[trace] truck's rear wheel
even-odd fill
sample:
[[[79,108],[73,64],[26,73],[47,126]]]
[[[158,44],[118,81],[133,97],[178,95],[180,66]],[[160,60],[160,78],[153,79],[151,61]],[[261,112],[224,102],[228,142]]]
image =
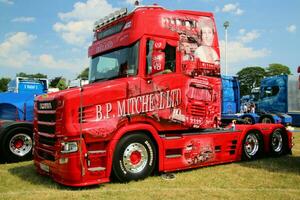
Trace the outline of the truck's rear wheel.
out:
[[[273,132],[270,136],[270,151],[272,155],[277,156],[283,155],[286,151],[285,151],[287,147],[287,140],[286,136],[281,129],[277,129],[273,131]]]
[[[246,116],[241,119],[243,119],[245,124],[254,124],[254,119],[253,118],[249,116]]]
[[[260,155],[263,150],[263,144],[261,136],[258,132],[254,131],[250,131],[252,132],[247,133],[243,141],[243,152],[242,156],[243,160],[251,160],[255,159],[260,156]]]
[[[33,134],[33,130],[29,128],[25,127],[17,127],[7,131],[4,136],[3,139],[1,146],[5,161],[10,162],[15,162],[27,160],[31,159],[32,158],[33,138],[32,140]]]
[[[156,157],[156,150],[154,145],[150,138],[146,135],[142,133],[136,133],[127,135],[120,140],[115,149],[113,161],[113,174],[115,178],[122,182],[126,182],[128,181],[142,179],[150,175],[153,171],[155,167]]]
[[[267,124],[274,123],[274,121],[271,117],[267,116],[265,116],[261,118],[260,122],[263,123]]]

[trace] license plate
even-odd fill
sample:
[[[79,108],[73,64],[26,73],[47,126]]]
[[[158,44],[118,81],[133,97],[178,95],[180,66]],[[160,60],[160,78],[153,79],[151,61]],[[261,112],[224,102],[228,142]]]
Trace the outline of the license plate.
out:
[[[40,163],[40,168],[44,171],[49,173],[50,169],[48,168],[50,167],[42,163]]]

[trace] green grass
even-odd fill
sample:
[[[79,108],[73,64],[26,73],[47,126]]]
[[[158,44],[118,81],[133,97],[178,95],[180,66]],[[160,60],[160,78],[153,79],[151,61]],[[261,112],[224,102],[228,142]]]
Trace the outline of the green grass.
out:
[[[240,162],[203,168],[175,173],[176,178],[172,180],[166,180],[159,176],[150,177],[140,181],[123,184],[117,183],[111,183],[85,188],[76,189],[62,186],[52,181],[50,178],[37,175],[33,166],[32,161],[12,164],[4,164],[0,165],[0,200],[12,199],[21,200],[33,199],[37,200],[51,199],[55,200],[62,199],[85,199],[89,200],[104,199],[129,199],[127,200],[138,199],[142,200],[147,199],[170,199],[174,200],[179,199],[300,199],[300,132],[294,133],[296,144],[293,149],[293,155],[284,156],[279,158],[265,158],[250,162]]]

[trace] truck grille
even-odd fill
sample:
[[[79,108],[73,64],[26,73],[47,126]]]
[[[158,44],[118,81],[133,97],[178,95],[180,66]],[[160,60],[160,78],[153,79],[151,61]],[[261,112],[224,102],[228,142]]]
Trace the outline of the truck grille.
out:
[[[48,125],[42,124],[38,124],[38,132],[50,134],[55,134],[55,125]]]
[[[51,138],[40,135],[38,139],[38,140],[40,144],[44,144],[50,146],[54,146],[56,141],[56,139],[55,138]]]
[[[38,101],[36,105],[37,109],[36,114],[36,121],[37,119],[36,128],[37,132],[36,143],[37,149],[36,151],[39,157],[43,159],[51,161],[55,161],[55,151],[54,151],[57,138],[55,137],[56,129],[56,122],[57,118],[56,116],[57,108],[57,104],[55,100],[51,100],[53,101]]]
[[[38,113],[38,121],[47,122],[55,122],[56,120],[56,114],[54,113]]]
[[[55,157],[52,153],[44,151],[45,150],[39,150],[41,149],[37,150],[37,154],[42,158],[46,160],[55,161]]]
[[[37,103],[37,107],[38,111],[37,112],[37,119],[38,121],[37,126],[38,132],[43,133],[51,134],[55,134],[56,128],[55,124],[56,120],[56,112],[57,104],[55,100],[51,100],[53,101],[38,101]]]

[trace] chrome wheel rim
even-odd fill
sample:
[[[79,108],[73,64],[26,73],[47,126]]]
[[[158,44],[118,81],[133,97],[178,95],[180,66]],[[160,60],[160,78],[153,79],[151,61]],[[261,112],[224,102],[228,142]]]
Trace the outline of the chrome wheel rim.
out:
[[[274,152],[280,152],[282,150],[283,144],[283,140],[281,132],[279,130],[275,131],[272,135],[271,141],[272,147]]]
[[[139,143],[132,143],[126,148],[123,154],[123,162],[125,169],[129,172],[134,173],[138,173],[142,171],[146,166],[148,161],[148,154],[146,149],[145,146]]]
[[[247,135],[245,140],[244,149],[247,155],[252,156],[253,156],[258,152],[259,146],[259,142],[257,137],[253,134],[248,134],[250,135]]]
[[[252,119],[249,117],[245,117],[244,120],[246,124],[252,124]]]
[[[271,119],[267,118],[263,118],[262,121],[262,123],[268,123],[266,124],[272,123]]]
[[[31,151],[33,144],[31,137],[26,134],[22,133],[20,133],[15,135],[10,139],[9,144],[9,148],[12,153],[18,156],[22,157],[29,153]]]

